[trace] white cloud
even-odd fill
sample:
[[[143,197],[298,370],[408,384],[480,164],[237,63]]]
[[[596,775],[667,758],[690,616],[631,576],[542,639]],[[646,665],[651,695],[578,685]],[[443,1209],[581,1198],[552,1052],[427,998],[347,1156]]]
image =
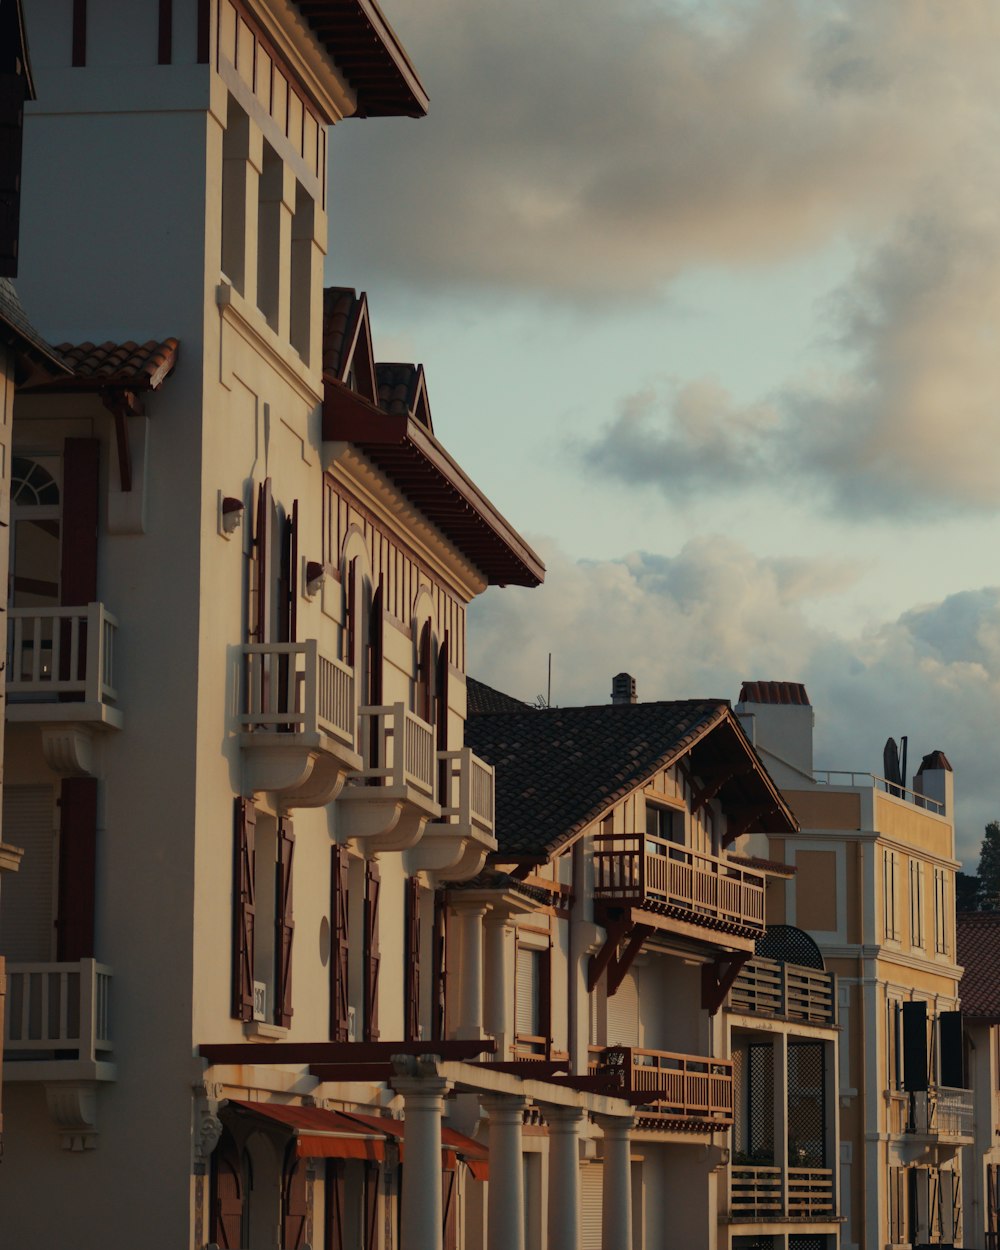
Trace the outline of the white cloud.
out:
[[[984,823],[1000,816],[995,718],[1000,696],[1000,587],[965,592],[911,611],[859,637],[845,641],[811,624],[802,609],[806,600],[842,591],[850,582],[852,568],[804,561],[757,558],[735,541],[715,537],[689,543],[674,557],[634,553],[619,560],[574,562],[556,547],[540,544],[548,567],[547,583],[538,590],[494,590],[474,606],[470,626],[470,673],[528,702],[545,691],[548,651],[553,652],[553,703],[564,705],[607,702],[612,675],[624,669],[636,677],[640,699],[703,697],[737,698],[743,679],[804,681],[816,711],[816,766],[881,772],[882,748],[887,736],[909,735],[911,773],[924,753],[942,748],[956,769],[959,851],[974,867]]]

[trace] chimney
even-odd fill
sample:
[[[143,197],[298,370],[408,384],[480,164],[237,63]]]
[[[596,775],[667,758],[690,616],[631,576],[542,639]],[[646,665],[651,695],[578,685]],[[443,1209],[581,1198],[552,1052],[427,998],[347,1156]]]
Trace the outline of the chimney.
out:
[[[635,704],[637,700],[635,679],[627,673],[623,672],[613,676],[611,698],[613,704]]]
[[[954,779],[952,767],[944,753],[938,749],[924,756],[919,769],[913,780],[913,790],[936,802],[929,808],[952,820],[954,816]],[[935,804],[942,804],[940,808]]]
[[[766,755],[765,763],[779,785],[800,784],[803,776],[813,778],[813,740],[814,712],[803,684],[783,681],[744,681],[735,711],[755,747]]]

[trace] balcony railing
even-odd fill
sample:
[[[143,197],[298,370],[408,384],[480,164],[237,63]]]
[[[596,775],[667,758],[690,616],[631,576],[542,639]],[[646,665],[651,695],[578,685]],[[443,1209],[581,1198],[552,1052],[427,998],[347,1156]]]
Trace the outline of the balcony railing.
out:
[[[82,607],[62,607],[46,609],[14,608],[8,610],[6,669],[6,689],[10,703],[77,700],[93,705],[114,704],[117,699],[114,676],[114,647],[118,621],[99,602]]]
[[[733,1123],[733,1065],[731,1060],[638,1048],[613,1046],[591,1048],[590,1071],[600,1074],[614,1076],[623,1095],[635,1103],[641,1116],[674,1122],[678,1126],[712,1133]]]
[[[365,765],[359,774],[360,779],[369,782],[380,782],[392,788],[410,786],[430,797],[434,796],[436,752],[433,729],[400,702],[391,705],[371,706],[359,708],[359,716],[375,727],[373,733],[362,730],[361,739],[365,746]]]
[[[729,995],[728,1008],[733,1011],[781,1017],[831,1027],[837,1024],[835,976],[831,973],[794,964],[756,957],[747,963],[733,985]]]
[[[698,852],[646,834],[597,834],[594,839],[594,898],[657,911],[693,922],[757,933],[764,931],[764,878],[758,873],[742,869],[721,858]]]
[[[355,736],[353,671],[339,660],[321,654],[315,638],[296,643],[245,644],[242,649],[246,665],[245,709],[239,723],[251,732],[321,732],[353,748]]]
[[[971,1139],[973,1135],[973,1093],[969,1090],[933,1085],[929,1090],[912,1092],[894,1091],[889,1092],[889,1133],[895,1136],[909,1134],[947,1139]]]
[[[835,1218],[833,1175],[832,1169],[746,1165],[734,1163],[730,1170],[730,1219],[734,1222],[761,1223],[786,1219],[790,1221],[827,1221]]]
[[[111,1030],[111,969],[92,958],[72,963],[8,963],[4,1059],[7,1066],[16,1061],[65,1060],[95,1061],[108,1058],[112,1049]]]
[[[440,794],[442,809],[441,821],[463,827],[475,827],[491,835],[494,827],[494,770],[468,748],[455,751],[441,751],[437,752],[442,784]]]
[[[879,775],[864,771],[842,770],[815,770],[813,776],[817,784],[872,789],[885,793],[937,814],[944,814],[945,805],[942,801],[932,798]]]

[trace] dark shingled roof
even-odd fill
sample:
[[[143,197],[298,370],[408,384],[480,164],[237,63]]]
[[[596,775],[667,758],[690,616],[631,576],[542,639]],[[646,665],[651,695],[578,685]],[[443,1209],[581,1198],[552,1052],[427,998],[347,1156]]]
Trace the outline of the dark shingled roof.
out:
[[[810,701],[803,684],[784,681],[743,681],[738,703],[809,705]]]
[[[32,325],[24,311],[12,282],[6,278],[0,278],[0,338],[12,343],[18,351],[22,351],[31,359],[42,366],[50,374],[69,374],[70,366],[63,361],[54,348],[43,339]]]
[[[959,987],[963,1011],[969,1018],[1000,1022],[1000,913],[960,913],[957,918],[957,962],[965,968]]]
[[[533,709],[531,705],[495,689],[471,677],[467,677],[468,716],[512,712],[523,712]]]
[[[332,373],[338,378],[342,377],[344,359],[352,332],[365,301],[364,293],[359,297],[354,289],[342,287],[329,287],[324,289],[323,300],[322,366],[324,370]]]
[[[945,754],[939,750],[935,750],[923,756],[917,775],[932,770],[953,771],[952,767]]]
[[[742,739],[742,733],[726,701],[709,699],[536,710],[472,716],[466,723],[465,743],[496,768],[496,830],[500,854],[548,854],[573,836],[617,800],[691,749],[708,731],[728,720]]]

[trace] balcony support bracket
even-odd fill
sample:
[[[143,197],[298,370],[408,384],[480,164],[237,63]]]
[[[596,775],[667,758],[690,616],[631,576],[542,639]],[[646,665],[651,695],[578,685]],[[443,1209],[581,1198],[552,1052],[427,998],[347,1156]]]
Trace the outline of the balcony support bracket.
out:
[[[722,845],[725,849],[741,836],[749,831],[754,824],[775,813],[777,809],[776,805],[763,805],[744,809],[732,813],[728,819],[726,832],[722,840]]]
[[[63,1149],[77,1153],[93,1149],[97,1146],[97,1134],[96,1083],[91,1081],[60,1081],[56,1082],[46,1082],[45,1089],[49,1112],[61,1135]]]
[[[691,810],[692,816],[698,812],[721,791],[726,784],[735,779],[753,771],[752,765],[748,764],[743,767],[730,769],[721,773],[697,792],[692,799]]]
[[[607,969],[607,996],[612,997],[619,987],[646,939],[653,930],[652,926],[637,923],[632,920],[630,912],[622,919],[611,922],[607,929],[604,944],[598,952],[590,956],[588,966],[588,990],[592,992]]]
[[[739,952],[726,956],[718,956],[710,963],[702,966],[702,1006],[713,1016],[718,1012],[733,985],[751,956],[749,952]]]

